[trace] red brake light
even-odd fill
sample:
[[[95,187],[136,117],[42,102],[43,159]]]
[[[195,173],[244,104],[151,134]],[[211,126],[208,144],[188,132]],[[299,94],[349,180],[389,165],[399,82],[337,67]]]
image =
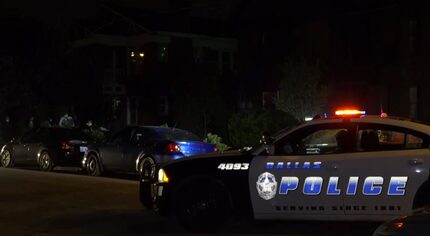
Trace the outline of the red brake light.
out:
[[[66,150],[73,148],[72,147],[72,146],[69,141],[62,141],[61,144],[61,149]]]
[[[338,110],[334,113],[338,116],[348,116],[361,115],[365,115],[366,113],[367,112],[355,109],[346,109],[344,110]]]
[[[397,231],[398,230],[400,230],[404,228],[405,227],[405,223],[403,222],[396,222],[392,224],[392,228]]]
[[[174,143],[169,143],[167,146],[167,152],[170,153],[177,153],[181,151],[180,146],[178,144]]]

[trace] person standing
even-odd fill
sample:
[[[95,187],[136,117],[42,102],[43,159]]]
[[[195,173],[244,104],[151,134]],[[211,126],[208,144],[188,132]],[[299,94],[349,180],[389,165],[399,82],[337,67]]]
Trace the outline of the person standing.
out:
[[[32,115],[29,119],[28,124],[28,128],[27,126],[28,130],[30,130],[34,129],[34,118]]]
[[[61,127],[71,128],[75,126],[73,117],[68,114],[70,113],[65,113],[65,115],[60,118],[59,125]]]
[[[46,127],[52,127],[54,126],[53,119],[49,117],[49,118],[42,123],[41,126]]]

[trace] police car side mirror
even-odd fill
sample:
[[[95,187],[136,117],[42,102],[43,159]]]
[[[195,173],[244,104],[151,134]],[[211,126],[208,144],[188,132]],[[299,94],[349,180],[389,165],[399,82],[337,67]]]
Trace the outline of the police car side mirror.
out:
[[[271,156],[273,156],[275,153],[275,147],[272,143],[271,145],[264,145],[265,150],[265,154]]]
[[[260,138],[260,143],[264,145],[272,145],[274,141],[274,138],[270,136],[271,135],[267,133],[263,133],[261,139]]]
[[[274,144],[273,146],[274,140],[274,138],[270,136],[271,135],[266,132],[264,133],[263,134],[261,140],[260,138],[260,142],[264,147],[266,156],[267,155],[274,155],[275,151]]]

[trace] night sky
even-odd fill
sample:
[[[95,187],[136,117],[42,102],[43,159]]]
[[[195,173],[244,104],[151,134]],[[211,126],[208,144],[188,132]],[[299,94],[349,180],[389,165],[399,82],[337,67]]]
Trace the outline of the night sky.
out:
[[[53,23],[52,20],[59,18],[66,19],[87,17],[96,12],[100,3],[119,3],[124,6],[146,9],[164,14],[187,15],[192,15],[198,17],[221,19],[229,19],[235,11],[235,9],[244,1],[236,0],[229,1],[225,0],[205,0],[201,1],[193,0],[178,0],[174,1],[170,0],[159,0],[155,1],[147,0],[111,0],[107,1],[97,0],[67,0],[63,1],[47,0],[38,1],[24,0],[0,1],[0,14],[3,16],[30,16],[35,18]]]

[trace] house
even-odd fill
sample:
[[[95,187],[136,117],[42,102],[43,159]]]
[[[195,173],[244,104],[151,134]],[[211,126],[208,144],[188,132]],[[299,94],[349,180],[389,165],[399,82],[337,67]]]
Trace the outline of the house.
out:
[[[100,13],[89,19],[76,23],[75,27],[82,36],[75,40],[68,55],[74,67],[81,62],[84,67],[91,63],[91,69],[83,73],[92,74],[91,83],[95,90],[94,95],[101,95],[103,105],[100,110],[119,123],[119,126],[132,125],[160,125],[166,123],[192,129],[206,130],[211,121],[208,117],[216,107],[212,101],[206,101],[204,97],[221,96],[228,100],[236,93],[228,87],[234,86],[237,75],[236,60],[238,49],[238,43],[230,26],[224,23],[213,20],[157,14],[143,10],[103,4]],[[189,115],[192,111],[197,112],[190,121]],[[232,104],[229,100],[224,103]]]

